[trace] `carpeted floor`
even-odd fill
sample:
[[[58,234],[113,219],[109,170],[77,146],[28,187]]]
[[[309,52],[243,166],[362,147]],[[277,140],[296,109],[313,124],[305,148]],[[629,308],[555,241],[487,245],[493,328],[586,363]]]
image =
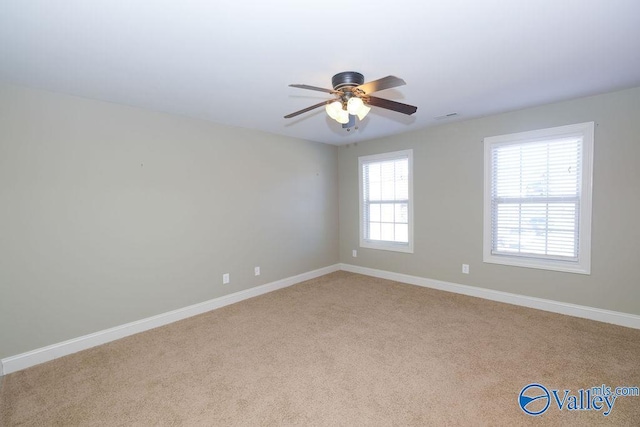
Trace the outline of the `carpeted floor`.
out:
[[[527,416],[518,405],[519,392],[533,382],[571,394],[596,386],[640,386],[640,331],[348,273],[339,272],[5,376],[0,391],[0,424],[4,426],[23,425],[389,425],[625,425],[640,425],[640,397],[618,397],[608,418],[601,411],[577,410],[558,409],[554,402],[540,417]]]

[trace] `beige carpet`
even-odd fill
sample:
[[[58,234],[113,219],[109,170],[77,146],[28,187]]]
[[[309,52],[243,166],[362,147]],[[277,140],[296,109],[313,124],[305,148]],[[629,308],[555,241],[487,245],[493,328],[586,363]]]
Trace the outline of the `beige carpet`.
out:
[[[0,393],[0,425],[28,425],[511,425],[640,425],[640,397],[618,397],[608,418],[599,411],[560,411],[553,405],[537,418],[525,414],[517,404],[521,388],[534,381],[550,389],[571,390],[596,386],[640,386],[640,331],[342,272],[339,272],[176,323],[5,376]]]

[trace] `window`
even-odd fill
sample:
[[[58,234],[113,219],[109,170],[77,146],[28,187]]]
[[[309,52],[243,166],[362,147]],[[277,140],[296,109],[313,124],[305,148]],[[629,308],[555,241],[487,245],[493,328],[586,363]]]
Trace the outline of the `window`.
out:
[[[360,246],[370,248],[413,253],[412,172],[412,150],[406,150],[389,153],[359,157],[360,220]]]
[[[590,274],[592,164],[594,123],[590,122],[528,132],[484,138],[485,171],[484,210],[484,262],[578,273]]]

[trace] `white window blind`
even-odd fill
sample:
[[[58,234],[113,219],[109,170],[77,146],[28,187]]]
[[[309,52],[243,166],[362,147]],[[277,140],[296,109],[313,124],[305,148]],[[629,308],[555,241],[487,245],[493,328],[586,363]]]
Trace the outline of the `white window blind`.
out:
[[[485,160],[488,170],[485,177],[485,261],[577,272],[588,273],[590,260],[591,174],[591,158],[593,131],[593,123],[589,123],[485,139]]]
[[[550,140],[524,144],[517,143],[497,145],[492,148],[492,221],[493,225],[492,242],[492,254],[516,254],[573,260],[578,260],[579,242],[578,228],[579,224],[581,153],[582,138],[571,138]]]
[[[411,230],[411,150],[404,151],[364,157],[359,158],[361,199],[360,210],[361,246],[373,248],[412,252]]]

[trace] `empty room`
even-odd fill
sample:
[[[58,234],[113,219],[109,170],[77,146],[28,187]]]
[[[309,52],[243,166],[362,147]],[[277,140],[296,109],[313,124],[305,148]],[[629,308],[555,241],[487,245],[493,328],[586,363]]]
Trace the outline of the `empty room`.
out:
[[[637,0],[409,1],[158,1],[0,0],[0,426],[81,425],[308,425],[637,426],[640,419],[640,4]]]

